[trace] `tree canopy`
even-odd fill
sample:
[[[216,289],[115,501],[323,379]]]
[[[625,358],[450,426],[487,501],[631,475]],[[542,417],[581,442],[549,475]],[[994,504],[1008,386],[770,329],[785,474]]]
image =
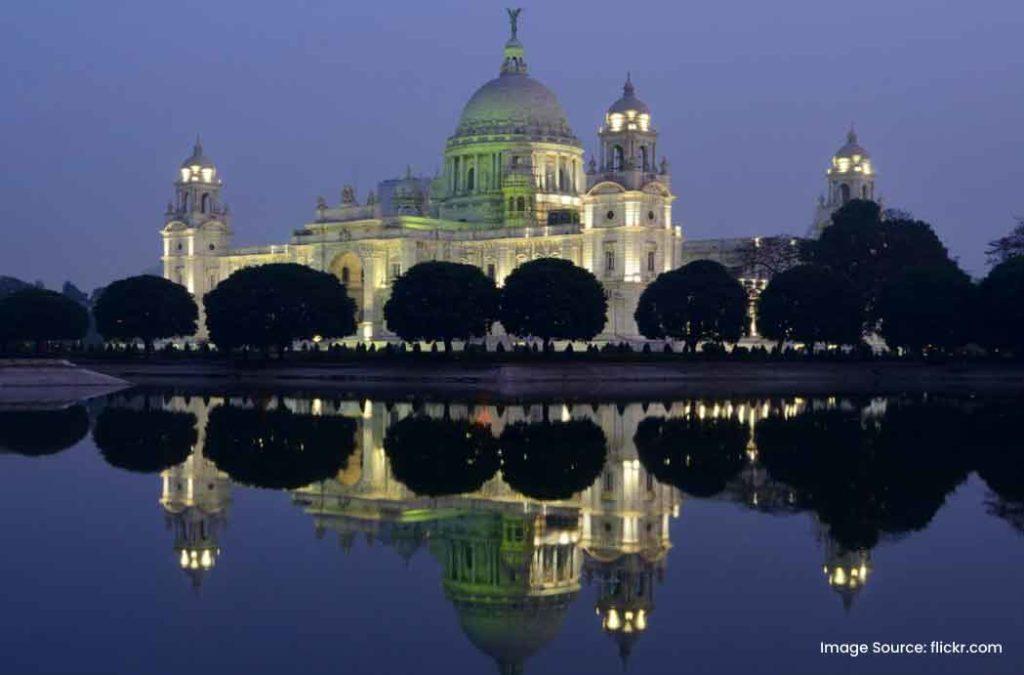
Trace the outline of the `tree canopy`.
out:
[[[927,223],[913,219],[903,214],[883,219],[879,206],[873,201],[854,199],[836,211],[832,217],[832,224],[825,228],[818,239],[804,240],[800,255],[805,262],[825,267],[847,278],[864,299],[869,321],[877,318],[876,308],[879,291],[899,273],[908,268],[956,268],[956,263],[951,260],[946,249]]]
[[[28,456],[44,456],[58,453],[69,448],[79,442],[88,433],[89,425],[88,413],[83,405],[77,404],[66,408],[54,410],[20,410],[0,411],[0,453],[7,452]]]
[[[1012,258],[1024,256],[1024,217],[1018,217],[1016,225],[1010,233],[1005,236],[990,242],[986,253],[991,264],[998,264],[1006,262]]]
[[[16,291],[0,298],[0,345],[12,342],[35,342],[38,348],[46,341],[81,340],[88,330],[89,318],[87,310],[79,304],[57,292],[32,287]]]
[[[434,497],[467,493],[476,491],[497,472],[499,465],[496,440],[488,427],[465,420],[438,419],[414,414],[399,421],[388,428],[384,441],[384,449],[390,461],[394,477],[418,495]]]
[[[296,340],[307,340],[317,336],[328,338],[342,338],[356,331],[355,317],[356,305],[347,293],[344,285],[333,275],[294,263],[275,263],[237,270],[203,297],[210,339],[221,349],[227,351],[242,347],[285,350]]]
[[[499,318],[506,331],[516,336],[542,338],[546,344],[554,339],[591,340],[604,329],[607,315],[607,302],[602,285],[592,273],[566,260],[554,258],[540,258],[521,264],[506,279],[501,293]]]
[[[272,489],[295,489],[333,477],[345,467],[355,445],[355,422],[349,418],[324,415],[316,416],[293,413],[286,408],[246,408],[220,404],[210,412],[206,432],[206,456],[236,482],[256,487]]]
[[[681,268],[660,274],[642,293],[634,316],[641,334],[650,339],[669,338],[683,340],[691,351],[695,351],[698,344],[705,341],[718,343],[738,341],[748,328],[747,314],[748,296],[741,284],[719,263],[708,260],[697,260]]]
[[[97,300],[93,311],[99,333],[107,340],[115,339],[124,341],[141,340],[149,351],[154,340],[193,335],[197,329],[198,309],[191,295],[185,287],[163,278],[151,275],[140,275],[115,281],[106,287]]]
[[[979,286],[981,340],[988,348],[1012,351],[1017,358],[1024,357],[1024,275],[1024,257],[1013,257],[993,268]]]
[[[563,422],[517,422],[505,428],[499,439],[503,476],[510,486],[527,497],[542,500],[556,500],[567,499],[592,485],[603,468],[607,451],[607,441],[601,428],[591,421],[585,419]]]
[[[853,285],[843,277],[823,267],[805,264],[783,271],[772,278],[758,300],[757,325],[759,333],[765,337],[779,342],[794,341],[807,343],[812,349],[816,343],[855,344],[860,342],[863,329],[863,302]]]
[[[711,497],[720,493],[747,463],[746,448],[749,432],[747,427],[733,418],[700,418],[696,415],[685,418],[673,418],[647,417],[639,425],[634,439],[640,459],[646,469],[661,482],[673,485],[694,497]]]
[[[955,267],[934,267],[930,268],[910,268],[897,274],[881,289],[878,301],[877,314],[880,321],[880,332],[890,347],[900,347],[915,352],[921,352],[927,347],[948,351],[962,346],[970,340],[974,326],[976,289],[967,275]]]
[[[499,294],[494,282],[473,265],[439,261],[431,261],[416,264],[393,282],[390,297],[384,307],[384,316],[388,328],[406,341],[442,341],[449,349],[453,340],[466,340],[485,336],[497,314]]]
[[[141,473],[156,473],[183,463],[188,457],[197,441],[196,418],[192,413],[147,408],[143,409],[107,407],[98,415],[93,431],[93,441],[107,462],[114,467]]]

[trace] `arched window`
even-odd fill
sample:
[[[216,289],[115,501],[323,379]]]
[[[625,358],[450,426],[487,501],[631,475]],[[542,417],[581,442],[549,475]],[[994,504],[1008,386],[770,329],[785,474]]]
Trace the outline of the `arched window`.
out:
[[[612,150],[613,159],[612,162],[612,170],[622,170],[624,167],[624,153],[623,148],[619,145],[615,145]]]
[[[862,199],[868,199],[868,187],[867,185],[863,185],[861,189],[861,195]]]
[[[509,197],[508,207],[508,211],[510,212],[514,212],[515,210],[515,198],[513,197]]]
[[[342,268],[341,280],[344,284],[348,284],[350,281],[350,270],[348,266]]]
[[[649,171],[649,165],[648,148],[645,146],[641,146],[640,150],[641,150],[642,167],[644,171]]]
[[[182,194],[181,205],[182,210],[187,212],[189,209],[189,195],[187,192]]]
[[[205,214],[209,212],[210,200],[210,194],[203,194],[201,198],[201,206],[200,211]]]
[[[467,170],[466,179],[466,190],[471,191],[475,189],[475,169],[471,167]]]
[[[523,213],[526,209],[525,199],[522,195],[516,199],[516,210]]]
[[[851,197],[851,194],[849,185],[844,183],[840,187],[840,194],[842,203],[845,204],[849,202]]]

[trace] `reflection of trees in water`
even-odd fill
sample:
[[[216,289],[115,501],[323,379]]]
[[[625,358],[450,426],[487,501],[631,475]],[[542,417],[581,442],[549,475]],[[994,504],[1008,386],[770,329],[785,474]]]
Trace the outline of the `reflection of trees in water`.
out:
[[[966,414],[956,406],[906,402],[890,402],[883,415],[865,416],[857,408],[810,409],[791,418],[770,417],[758,423],[755,433],[760,456],[773,477],[794,487],[798,502],[815,512],[837,542],[850,549],[874,547],[881,534],[899,534],[924,528],[944,502],[947,495],[966,477],[968,470],[964,449]]]
[[[601,428],[588,419],[560,422],[545,421],[532,423],[518,422],[506,427],[500,438],[502,469],[503,476],[511,487],[527,497],[543,500],[567,499],[591,486],[600,473],[607,454],[607,440]]]
[[[267,408],[246,408],[220,404],[210,412],[206,432],[206,455],[236,482],[257,487],[276,489],[295,489],[333,476],[344,467],[354,446],[355,423],[344,417],[296,414],[283,407]]]
[[[196,418],[194,414],[160,409],[151,409],[147,407],[141,409],[110,407],[103,409],[98,416],[93,431],[93,441],[109,464],[119,468],[142,473],[155,473],[182,463],[187,459],[197,441]]]
[[[989,513],[1005,520],[1020,533],[1024,534],[1024,456],[1019,439],[1021,403],[1018,399],[987,403],[975,411],[972,416],[972,440],[977,456],[977,472],[991,491],[986,501],[986,507]]]
[[[77,404],[66,408],[55,410],[26,410],[0,411],[0,453],[7,452],[27,456],[44,456],[58,453],[69,448],[77,443],[89,432],[89,416],[84,406]]]
[[[749,429],[735,418],[702,418],[697,415],[680,418],[647,417],[639,425],[634,439],[641,462],[661,482],[671,484],[696,497],[711,497],[721,492],[729,481],[736,477],[747,462],[746,448],[749,435]]]
[[[393,476],[418,495],[431,496],[444,496],[476,491],[498,471],[497,443],[488,427],[465,420],[440,419],[416,415],[397,421],[386,432],[384,447],[390,461]]]

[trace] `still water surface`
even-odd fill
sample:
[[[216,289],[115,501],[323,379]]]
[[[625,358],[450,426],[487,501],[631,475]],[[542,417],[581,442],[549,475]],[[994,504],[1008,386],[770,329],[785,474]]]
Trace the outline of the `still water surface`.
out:
[[[944,397],[707,399],[625,404],[515,404],[358,401],[292,396],[185,396],[159,392],[131,392],[58,410],[0,411],[0,577],[4,582],[0,635],[3,673],[616,673],[891,673],[1018,673],[1024,670],[1024,466],[1018,430],[1022,400]],[[819,642],[1000,642],[1001,656],[822,656]]]

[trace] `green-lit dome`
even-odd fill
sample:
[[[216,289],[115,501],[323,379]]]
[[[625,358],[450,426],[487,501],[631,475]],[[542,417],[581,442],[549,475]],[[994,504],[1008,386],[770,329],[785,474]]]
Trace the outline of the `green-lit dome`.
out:
[[[478,89],[465,106],[454,137],[489,135],[510,135],[523,136],[533,140],[542,140],[577,145],[581,144],[571,130],[564,111],[553,92],[524,72],[503,72],[500,76],[488,82]]]
[[[504,57],[499,76],[480,87],[465,105],[457,129],[450,141],[475,136],[515,136],[523,140],[552,142],[581,146],[571,129],[564,111],[553,92],[527,74],[528,69],[525,59],[525,50],[516,35],[516,23],[519,10],[509,10],[513,33],[504,48]]]

